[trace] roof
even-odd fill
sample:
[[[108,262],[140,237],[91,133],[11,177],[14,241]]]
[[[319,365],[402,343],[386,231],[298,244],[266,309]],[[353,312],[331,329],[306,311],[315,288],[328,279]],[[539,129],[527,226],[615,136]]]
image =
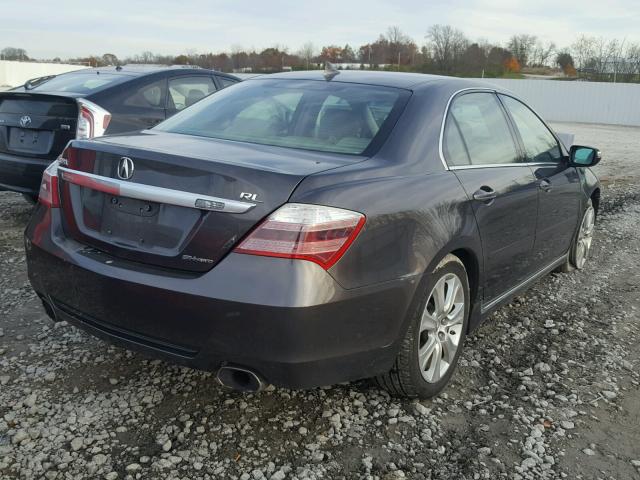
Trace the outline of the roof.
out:
[[[415,89],[436,84],[449,84],[453,87],[463,88],[474,87],[486,88],[487,84],[470,79],[426,74],[384,71],[350,70],[342,70],[330,80],[326,79],[322,70],[314,70],[310,71],[302,71],[278,73],[257,78],[260,79],[274,79],[307,80],[328,81],[348,83],[356,83],[391,87],[409,89]],[[250,81],[254,79],[247,79]]]
[[[119,75],[136,76],[141,76],[169,70],[183,70],[189,72],[195,71],[200,72],[213,72],[213,70],[203,69],[197,66],[189,65],[174,65],[170,66],[166,65],[146,64],[128,64],[123,66],[115,66],[92,68],[73,71],[72,73],[92,74],[101,73],[106,73]],[[234,78],[234,75],[216,71],[216,75],[221,75]]]

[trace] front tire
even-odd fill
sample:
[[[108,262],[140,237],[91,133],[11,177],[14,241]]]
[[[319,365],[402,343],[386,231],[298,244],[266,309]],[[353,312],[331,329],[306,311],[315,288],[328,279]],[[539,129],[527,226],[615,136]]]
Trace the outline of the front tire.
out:
[[[467,273],[463,264],[456,256],[449,254],[438,265],[429,277],[417,308],[413,313],[410,325],[404,338],[392,369],[387,373],[376,377],[377,383],[393,395],[411,398],[430,398],[441,392],[446,386],[454,372],[466,335],[470,304],[470,296]]]
[[[565,273],[570,272],[576,269],[580,270],[583,269],[589,257],[595,228],[596,213],[591,200],[589,199],[582,216],[580,225],[572,243],[567,261],[560,267],[560,271]]]

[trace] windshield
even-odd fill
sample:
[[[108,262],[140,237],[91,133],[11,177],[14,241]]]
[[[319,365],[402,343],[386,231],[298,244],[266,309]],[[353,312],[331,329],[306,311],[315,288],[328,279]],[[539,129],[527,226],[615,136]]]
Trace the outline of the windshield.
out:
[[[360,155],[375,141],[385,137],[406,102],[409,92],[393,88],[335,82],[284,80],[251,80],[236,85],[213,95],[178,114],[159,125],[156,129],[168,132],[293,148]]]
[[[123,82],[131,78],[125,75],[121,75],[104,73],[85,73],[76,72],[59,75],[40,83],[36,83],[34,87],[28,90],[32,91],[61,92],[68,92],[82,94],[87,94],[95,92],[103,88]]]

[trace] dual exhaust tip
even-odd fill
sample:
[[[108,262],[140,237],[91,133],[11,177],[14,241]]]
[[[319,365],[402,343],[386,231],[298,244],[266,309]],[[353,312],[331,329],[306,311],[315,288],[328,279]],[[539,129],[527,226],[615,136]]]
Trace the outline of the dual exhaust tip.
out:
[[[266,385],[262,378],[252,371],[241,367],[223,366],[217,371],[217,381],[222,385],[237,391],[255,393],[264,389]]]

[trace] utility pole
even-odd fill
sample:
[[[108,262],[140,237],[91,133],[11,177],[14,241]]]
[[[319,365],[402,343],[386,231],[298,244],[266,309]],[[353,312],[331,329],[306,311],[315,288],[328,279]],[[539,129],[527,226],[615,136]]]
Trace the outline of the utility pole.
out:
[[[368,52],[368,56],[369,70],[371,70],[371,45],[369,45]]]
[[[400,71],[400,64],[401,52],[398,52],[398,71]]]

